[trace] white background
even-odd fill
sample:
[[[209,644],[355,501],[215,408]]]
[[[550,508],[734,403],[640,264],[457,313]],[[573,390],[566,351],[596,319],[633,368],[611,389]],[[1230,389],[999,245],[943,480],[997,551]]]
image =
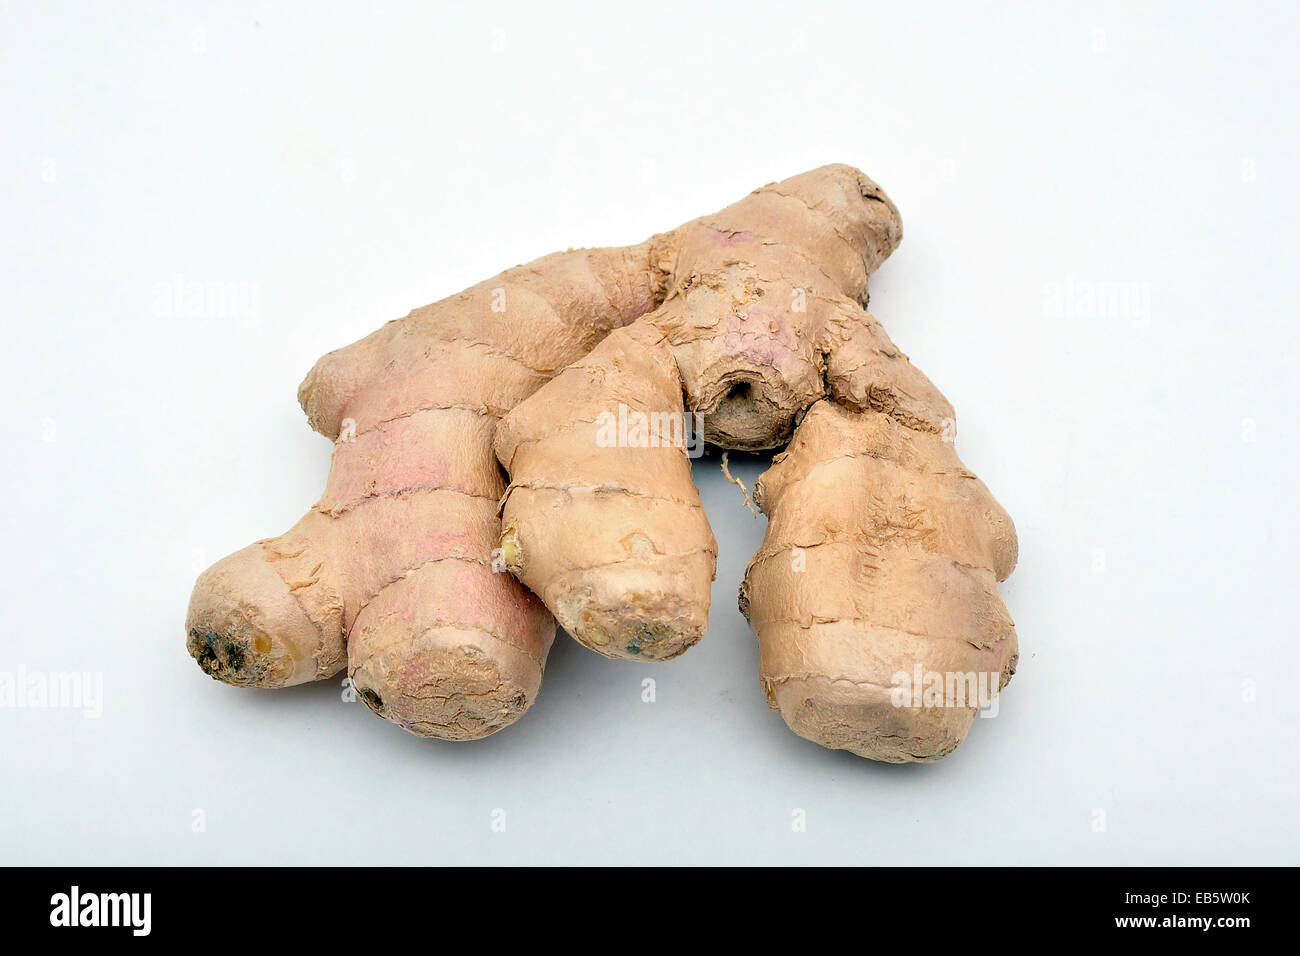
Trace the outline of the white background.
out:
[[[3,297],[0,671],[87,671],[103,674],[103,716],[66,709],[0,708],[0,861],[22,863],[405,862],[1300,863],[1297,826],[1297,295],[1297,11],[1289,4],[829,4],[410,4],[5,4],[0,17],[0,293]],[[903,211],[907,239],[873,282],[872,311],[959,409],[959,451],[1018,521],[1022,560],[1002,592],[1020,630],[1021,665],[1000,706],[947,761],[893,768],[797,739],[767,707],[758,683],[756,643],[735,606],[736,585],[763,532],[709,458],[695,468],[721,547],[710,633],[699,647],[668,665],[608,663],[560,634],[538,704],[515,727],[472,745],[417,740],[342,698],[338,681],[273,693],[231,689],[205,678],[185,652],[181,622],[196,572],[229,551],[288,528],[322,490],[331,446],[305,426],[294,389],[315,358],[414,308],[556,248],[632,242],[728,204],[757,186],[831,161],[857,165],[882,184]],[[250,294],[248,315],[212,307],[191,315],[167,293],[177,276]],[[735,468],[751,484],[762,463],[750,458]],[[657,702],[641,701],[645,677],[657,680]]]

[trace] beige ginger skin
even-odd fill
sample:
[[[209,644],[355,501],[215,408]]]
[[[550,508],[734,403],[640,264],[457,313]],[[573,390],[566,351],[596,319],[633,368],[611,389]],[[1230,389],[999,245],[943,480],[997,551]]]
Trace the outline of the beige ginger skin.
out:
[[[731,207],[634,246],[549,255],[412,314],[317,362],[298,392],[312,427],[336,442],[324,496],[291,531],[227,556],[199,577],[186,622],[188,650],[212,677],[239,686],[278,687],[347,673],[369,708],[415,734],[453,739],[482,737],[514,722],[537,696],[557,618],[579,641],[607,656],[648,661],[674,658],[704,634],[717,550],[680,441],[629,447],[602,443],[602,415],[696,413],[708,441],[732,450],[789,447],[759,483],[755,498],[771,520],[764,544],[747,571],[740,602],[759,637],[763,687],[792,730],[820,744],[888,761],[938,759],[955,748],[972,722],[974,707],[894,707],[888,693],[894,673],[914,668],[991,672],[999,688],[1015,670],[1016,635],[995,588],[1016,563],[1012,522],[954,455],[949,405],[865,310],[868,278],[902,240],[898,211],[875,183],[850,166],[828,166],[760,189]]]
[[[1018,543],[1011,520],[978,478],[963,467],[944,427],[952,412],[935,397],[928,420],[909,416],[906,424],[890,414],[820,401],[809,410],[790,444],[758,482],[754,498],[769,518],[765,541],[747,569],[739,601],[759,639],[761,680],[769,701],[797,734],[820,744],[888,762],[932,761],[947,755],[964,739],[981,701],[979,693],[996,694],[1014,674],[1018,651],[1015,629],[996,589],[1015,567]],[[917,671],[938,676],[958,675],[961,689],[941,706],[924,706],[923,689],[912,677]],[[900,676],[916,694],[901,706],[894,691]]]
[[[977,479],[960,465],[951,442],[953,409],[865,310],[868,278],[902,240],[898,210],[874,182],[848,166],[828,166],[758,190],[729,208],[670,233],[656,254],[667,272],[667,292],[658,308],[610,336],[505,416],[496,434],[496,453],[512,478],[503,506],[503,551],[510,567],[579,641],[609,657],[666,660],[691,647],[705,631],[717,549],[681,446],[606,447],[600,440],[602,418],[620,412],[695,412],[708,441],[731,450],[791,446],[760,481],[757,500],[771,518],[765,542],[748,571],[740,602],[759,638],[763,686],[793,731],[820,744],[887,761],[932,760],[952,752],[971,724],[977,702],[897,708],[890,697],[891,681],[899,671],[990,673],[995,693],[1014,673],[1017,637],[995,586],[1016,564],[1016,537],[1010,520]]]

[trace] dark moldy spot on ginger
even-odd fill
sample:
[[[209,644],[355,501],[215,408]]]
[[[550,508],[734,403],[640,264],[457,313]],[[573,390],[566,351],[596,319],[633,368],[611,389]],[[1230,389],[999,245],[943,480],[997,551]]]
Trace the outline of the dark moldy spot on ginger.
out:
[[[261,662],[254,663],[250,660],[248,643],[211,630],[194,628],[189,633],[188,649],[203,671],[219,681],[235,684],[257,684],[265,676],[266,666]]]
[[[381,696],[371,688],[357,688],[358,695],[369,708],[378,715],[383,716],[384,702]]]

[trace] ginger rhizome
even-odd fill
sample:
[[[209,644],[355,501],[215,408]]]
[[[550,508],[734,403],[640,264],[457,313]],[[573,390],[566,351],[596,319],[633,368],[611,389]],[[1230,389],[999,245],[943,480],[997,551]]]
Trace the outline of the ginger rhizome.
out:
[[[198,579],[186,625],[189,650],[212,677],[241,686],[277,687],[347,672],[370,709],[417,734],[457,739],[483,736],[515,721],[537,695],[557,620],[583,644],[609,657],[658,662],[681,654],[705,633],[718,549],[690,473],[691,438],[742,451],[788,447],[759,482],[754,499],[770,520],[764,544],[748,568],[740,602],[759,638],[762,686],[792,729],[819,744],[889,761],[937,759],[960,743],[982,698],[897,700],[897,675],[981,676],[995,693],[1014,672],[1017,637],[995,587],[1014,567],[1017,543],[1010,519],[954,455],[951,407],[866,310],[868,279],[902,240],[901,218],[881,188],[851,166],[827,166],[760,189],[727,208],[632,247],[557,253],[406,316],[317,363],[298,393],[312,426],[337,443],[325,495],[291,531],[228,556]]]

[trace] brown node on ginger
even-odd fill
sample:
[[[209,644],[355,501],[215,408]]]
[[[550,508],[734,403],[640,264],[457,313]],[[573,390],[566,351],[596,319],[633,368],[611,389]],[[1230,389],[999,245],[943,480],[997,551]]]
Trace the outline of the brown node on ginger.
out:
[[[777,377],[764,375],[762,369],[743,367],[719,374],[694,397],[694,407],[706,441],[725,449],[757,451],[779,447],[785,444],[792,433],[799,404]]]

